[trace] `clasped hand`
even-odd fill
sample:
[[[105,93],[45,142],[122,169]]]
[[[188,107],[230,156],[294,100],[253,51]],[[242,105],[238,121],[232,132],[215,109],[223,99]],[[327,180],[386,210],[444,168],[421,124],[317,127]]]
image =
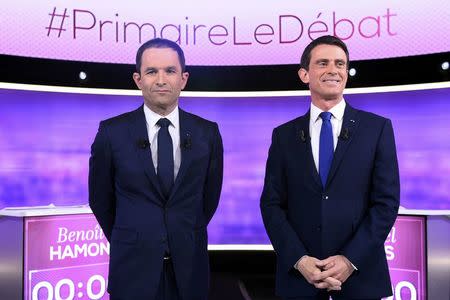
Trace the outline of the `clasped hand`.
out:
[[[296,265],[297,270],[300,272],[309,283],[320,289],[335,290],[341,290],[342,283],[344,283],[352,273],[354,270],[353,266],[347,258],[341,255],[335,255],[322,260],[313,257],[307,256],[302,257]]]

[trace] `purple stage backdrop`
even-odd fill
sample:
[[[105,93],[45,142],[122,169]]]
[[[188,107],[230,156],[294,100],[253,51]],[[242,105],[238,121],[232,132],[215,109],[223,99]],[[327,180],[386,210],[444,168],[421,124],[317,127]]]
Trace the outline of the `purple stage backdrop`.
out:
[[[25,249],[24,300],[39,299],[109,299],[106,291],[108,268],[109,245],[101,231],[93,215],[67,215],[69,216],[37,217],[25,218]],[[389,265],[394,295],[390,300],[414,299],[421,300],[426,300],[425,217],[415,217],[399,216],[385,243],[385,248]]]
[[[134,109],[143,103],[140,96],[97,95],[0,89],[0,209],[7,206],[62,205],[86,204],[88,200],[87,182],[89,151],[100,120]],[[181,99],[180,107],[204,117],[218,122],[223,138],[225,153],[223,190],[218,210],[209,227],[209,243],[214,244],[269,244],[259,212],[259,198],[261,193],[267,155],[273,128],[305,112],[309,106],[308,97],[276,96],[270,97],[185,97]],[[349,95],[345,98],[353,106],[392,118],[397,144],[401,181],[401,206],[410,209],[450,210],[450,125],[450,87],[441,89]]]

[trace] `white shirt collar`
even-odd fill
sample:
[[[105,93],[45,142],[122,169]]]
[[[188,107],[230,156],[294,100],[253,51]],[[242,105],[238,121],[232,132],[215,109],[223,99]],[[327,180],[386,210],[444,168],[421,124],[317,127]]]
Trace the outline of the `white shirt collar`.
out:
[[[162,116],[156,113],[150,109],[144,104],[144,112],[147,124],[150,128],[157,126],[156,123],[162,118],[166,118],[170,121],[172,126],[176,128],[180,127],[179,126],[179,111],[178,104],[173,111],[166,116]]]
[[[333,117],[340,121],[342,120],[345,111],[346,103],[344,99],[342,99],[339,103],[330,109],[329,112],[332,113]],[[316,106],[311,102],[310,113],[310,121],[311,119],[314,123],[320,118],[319,116],[321,112],[323,112],[321,109]]]

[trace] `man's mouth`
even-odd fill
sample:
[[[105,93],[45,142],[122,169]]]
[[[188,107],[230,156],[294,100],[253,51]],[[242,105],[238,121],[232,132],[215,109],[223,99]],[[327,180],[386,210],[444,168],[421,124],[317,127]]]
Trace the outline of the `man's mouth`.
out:
[[[323,83],[327,86],[331,87],[335,87],[340,86],[341,81],[338,79],[324,79],[326,80],[322,80],[322,84]]]

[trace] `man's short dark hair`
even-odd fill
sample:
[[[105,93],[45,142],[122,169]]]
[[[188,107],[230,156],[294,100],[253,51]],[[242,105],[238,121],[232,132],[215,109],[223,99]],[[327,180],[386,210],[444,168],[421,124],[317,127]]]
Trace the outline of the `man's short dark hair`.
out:
[[[146,42],[140,46],[137,52],[136,57],[136,72],[140,74],[140,70],[142,62],[142,56],[144,51],[151,48],[169,48],[177,52],[182,71],[183,72],[185,72],[185,58],[184,53],[180,46],[176,43],[170,40],[161,38],[155,38]]]
[[[325,36],[322,36],[314,40],[305,48],[301,57],[300,66],[300,68],[302,68],[306,70],[309,70],[309,66],[311,58],[311,53],[314,48],[320,45],[332,45],[340,47],[345,53],[347,58],[347,69],[349,65],[349,53],[346,44],[340,39],[334,36],[328,35]]]

